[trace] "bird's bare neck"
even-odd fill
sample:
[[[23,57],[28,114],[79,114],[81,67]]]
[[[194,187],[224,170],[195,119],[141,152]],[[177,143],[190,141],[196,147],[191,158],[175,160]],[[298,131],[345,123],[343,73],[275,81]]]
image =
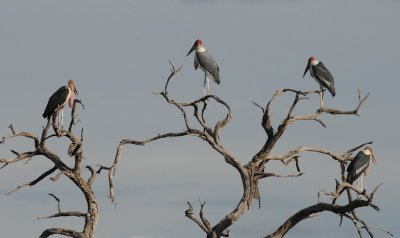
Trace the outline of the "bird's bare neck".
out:
[[[74,100],[74,89],[72,87],[68,87],[69,92],[67,96],[67,100],[66,101],[70,108],[72,108]]]

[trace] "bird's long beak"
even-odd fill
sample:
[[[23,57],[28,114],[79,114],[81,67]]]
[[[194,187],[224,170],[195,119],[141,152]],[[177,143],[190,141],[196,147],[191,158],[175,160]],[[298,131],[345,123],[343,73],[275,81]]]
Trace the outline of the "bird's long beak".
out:
[[[304,77],[308,71],[310,66],[310,61],[308,61],[307,65],[304,72],[303,77],[304,79]]]
[[[198,42],[195,42],[191,49],[189,51],[186,56],[187,56],[193,52],[196,48],[197,44],[196,43]]]
[[[78,97],[78,92],[75,86],[74,87],[74,92]]]

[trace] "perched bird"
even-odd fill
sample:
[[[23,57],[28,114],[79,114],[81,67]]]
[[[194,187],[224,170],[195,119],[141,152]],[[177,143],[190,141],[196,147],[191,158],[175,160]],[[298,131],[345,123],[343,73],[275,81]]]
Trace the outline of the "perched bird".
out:
[[[209,93],[209,79],[211,79],[218,84],[220,84],[219,68],[217,63],[213,58],[203,46],[202,40],[198,39],[199,40],[196,40],[194,44],[187,54],[187,57],[192,51],[196,50],[194,60],[194,67],[196,71],[199,66],[205,73],[204,80],[204,97],[206,94],[206,84],[207,86],[207,90]]]
[[[363,191],[363,176],[368,174],[370,170],[372,162],[377,163],[377,160],[376,160],[372,150],[370,147],[365,147],[363,150],[358,152],[356,156],[352,160],[347,168],[347,172],[348,172],[346,181],[351,184],[353,184],[353,182],[357,180],[357,188],[361,191]]]
[[[68,86],[63,86],[56,91],[49,99],[46,107],[42,116],[45,118],[50,119],[50,118],[53,114],[57,108],[61,107],[61,115],[62,125],[63,123],[63,112],[62,108],[67,104],[71,107],[73,106],[75,95],[78,95],[78,93],[74,83],[74,80],[69,80],[68,82]]]
[[[309,70],[310,74],[316,81],[320,86],[320,92],[321,108],[323,104],[322,99],[323,101],[323,89],[324,87],[328,89],[328,90],[334,98],[335,94],[336,96],[334,84],[334,80],[332,75],[322,62],[317,60],[316,58],[312,56],[308,60],[308,62],[304,72],[303,77],[304,79],[304,77]]]

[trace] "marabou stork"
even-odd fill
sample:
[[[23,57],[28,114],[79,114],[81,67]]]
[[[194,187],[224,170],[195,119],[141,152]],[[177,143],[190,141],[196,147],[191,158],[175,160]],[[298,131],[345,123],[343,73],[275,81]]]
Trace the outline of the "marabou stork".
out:
[[[357,187],[359,191],[363,191],[363,176],[368,174],[371,168],[371,160],[373,163],[377,163],[377,161],[375,157],[371,148],[367,146],[363,150],[358,152],[356,156],[352,160],[347,168],[347,172],[348,172],[346,181],[351,184],[353,184],[353,182],[357,180]]]
[[[78,95],[78,93],[74,83],[74,80],[69,80],[68,82],[68,86],[63,86],[58,89],[49,99],[46,107],[42,116],[45,118],[49,119],[53,115],[57,108],[61,108],[61,122],[63,127],[63,107],[67,104],[72,108],[74,101],[75,95]]]
[[[206,84],[207,86],[207,91],[209,94],[209,79],[211,79],[218,84],[220,84],[219,68],[217,63],[204,47],[203,48],[202,40],[198,39],[199,40],[196,40],[194,44],[187,54],[187,57],[192,51],[196,50],[194,60],[194,67],[196,71],[199,66],[205,74],[204,79],[204,97],[206,94]]]
[[[310,74],[316,81],[320,86],[320,97],[321,109],[323,106],[323,89],[324,87],[328,89],[332,96],[333,97],[336,95],[335,90],[334,84],[334,80],[332,75],[322,62],[317,60],[315,57],[311,56],[308,60],[308,62],[304,72],[303,77],[303,79],[307,72],[308,71],[310,71]]]

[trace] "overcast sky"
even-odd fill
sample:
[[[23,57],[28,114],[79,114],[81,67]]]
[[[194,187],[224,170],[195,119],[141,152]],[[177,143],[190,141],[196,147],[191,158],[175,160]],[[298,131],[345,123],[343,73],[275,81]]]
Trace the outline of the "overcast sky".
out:
[[[360,116],[323,116],[327,129],[314,122],[300,122],[290,127],[273,152],[278,154],[300,145],[321,146],[339,153],[365,142],[374,141],[373,148],[379,161],[365,181],[368,190],[383,182],[374,202],[382,209],[379,213],[369,208],[360,209],[360,215],[369,225],[385,228],[398,236],[400,232],[398,221],[400,192],[398,170],[400,159],[397,152],[400,130],[398,124],[400,115],[398,89],[400,85],[398,76],[400,48],[400,2],[395,0],[314,1],[310,0],[238,0],[228,1],[174,0],[144,1],[113,0],[62,1],[46,0],[29,1],[1,0],[0,5],[0,136],[8,135],[10,122],[17,131],[39,133],[46,121],[41,117],[50,94],[73,78],[86,109],[80,111],[78,129],[84,127],[86,164],[94,166],[98,164],[109,165],[113,160],[118,143],[122,138],[143,139],[163,132],[182,131],[183,126],[180,112],[167,104],[153,91],[161,91],[169,72],[169,60],[183,68],[170,84],[169,97],[189,101],[202,96],[203,73],[193,69],[193,55],[184,57],[196,39],[201,38],[205,46],[217,61],[220,67],[221,85],[211,84],[211,91],[232,106],[233,120],[221,133],[222,144],[244,164],[261,148],[267,138],[260,124],[262,114],[250,101],[265,105],[277,88],[318,89],[318,85],[308,76],[302,78],[307,59],[313,55],[325,63],[335,77],[336,97],[326,96],[325,105],[342,109],[353,109],[357,103],[357,88],[364,94],[372,92],[360,112]],[[158,141],[143,147],[126,146],[115,179],[117,208],[107,198],[107,181],[104,174],[97,178],[94,188],[99,202],[100,218],[96,233],[97,238],[161,238],[206,237],[193,222],[184,217],[187,200],[199,209],[199,200],[206,201],[205,214],[213,225],[234,208],[243,194],[239,174],[197,137]],[[271,179],[260,182],[262,209],[255,203],[231,229],[231,237],[261,237],[273,231],[293,213],[316,202],[319,189],[334,189],[334,179],[339,177],[338,164],[328,158],[305,153],[301,165],[305,175],[297,179]],[[83,197],[69,181],[61,179],[56,183],[46,180],[31,188],[21,190],[9,196],[0,195],[1,237],[37,237],[44,228],[62,226],[81,229],[84,220],[58,219],[37,221],[36,217],[49,215],[56,212],[56,202],[46,194],[54,193],[61,199],[63,211],[85,209]],[[328,212],[301,223],[288,233],[287,237],[358,237],[355,229],[348,220],[339,228],[339,217]],[[51,163],[38,156],[28,164],[16,164],[0,170],[0,193],[4,194],[19,184],[30,181],[51,167]],[[10,148],[20,152],[32,150],[32,143],[18,139],[0,147],[0,158],[11,158]],[[283,97],[273,108],[274,126],[279,123],[291,97]],[[312,100],[302,103],[297,113],[313,112],[319,102]],[[71,160],[65,153],[67,146],[60,142],[51,144],[53,150],[61,155],[65,161]],[[277,162],[268,172],[294,173],[293,166],[283,167]],[[381,231],[373,230],[377,237],[387,237]],[[210,116],[220,115],[215,107]]]

